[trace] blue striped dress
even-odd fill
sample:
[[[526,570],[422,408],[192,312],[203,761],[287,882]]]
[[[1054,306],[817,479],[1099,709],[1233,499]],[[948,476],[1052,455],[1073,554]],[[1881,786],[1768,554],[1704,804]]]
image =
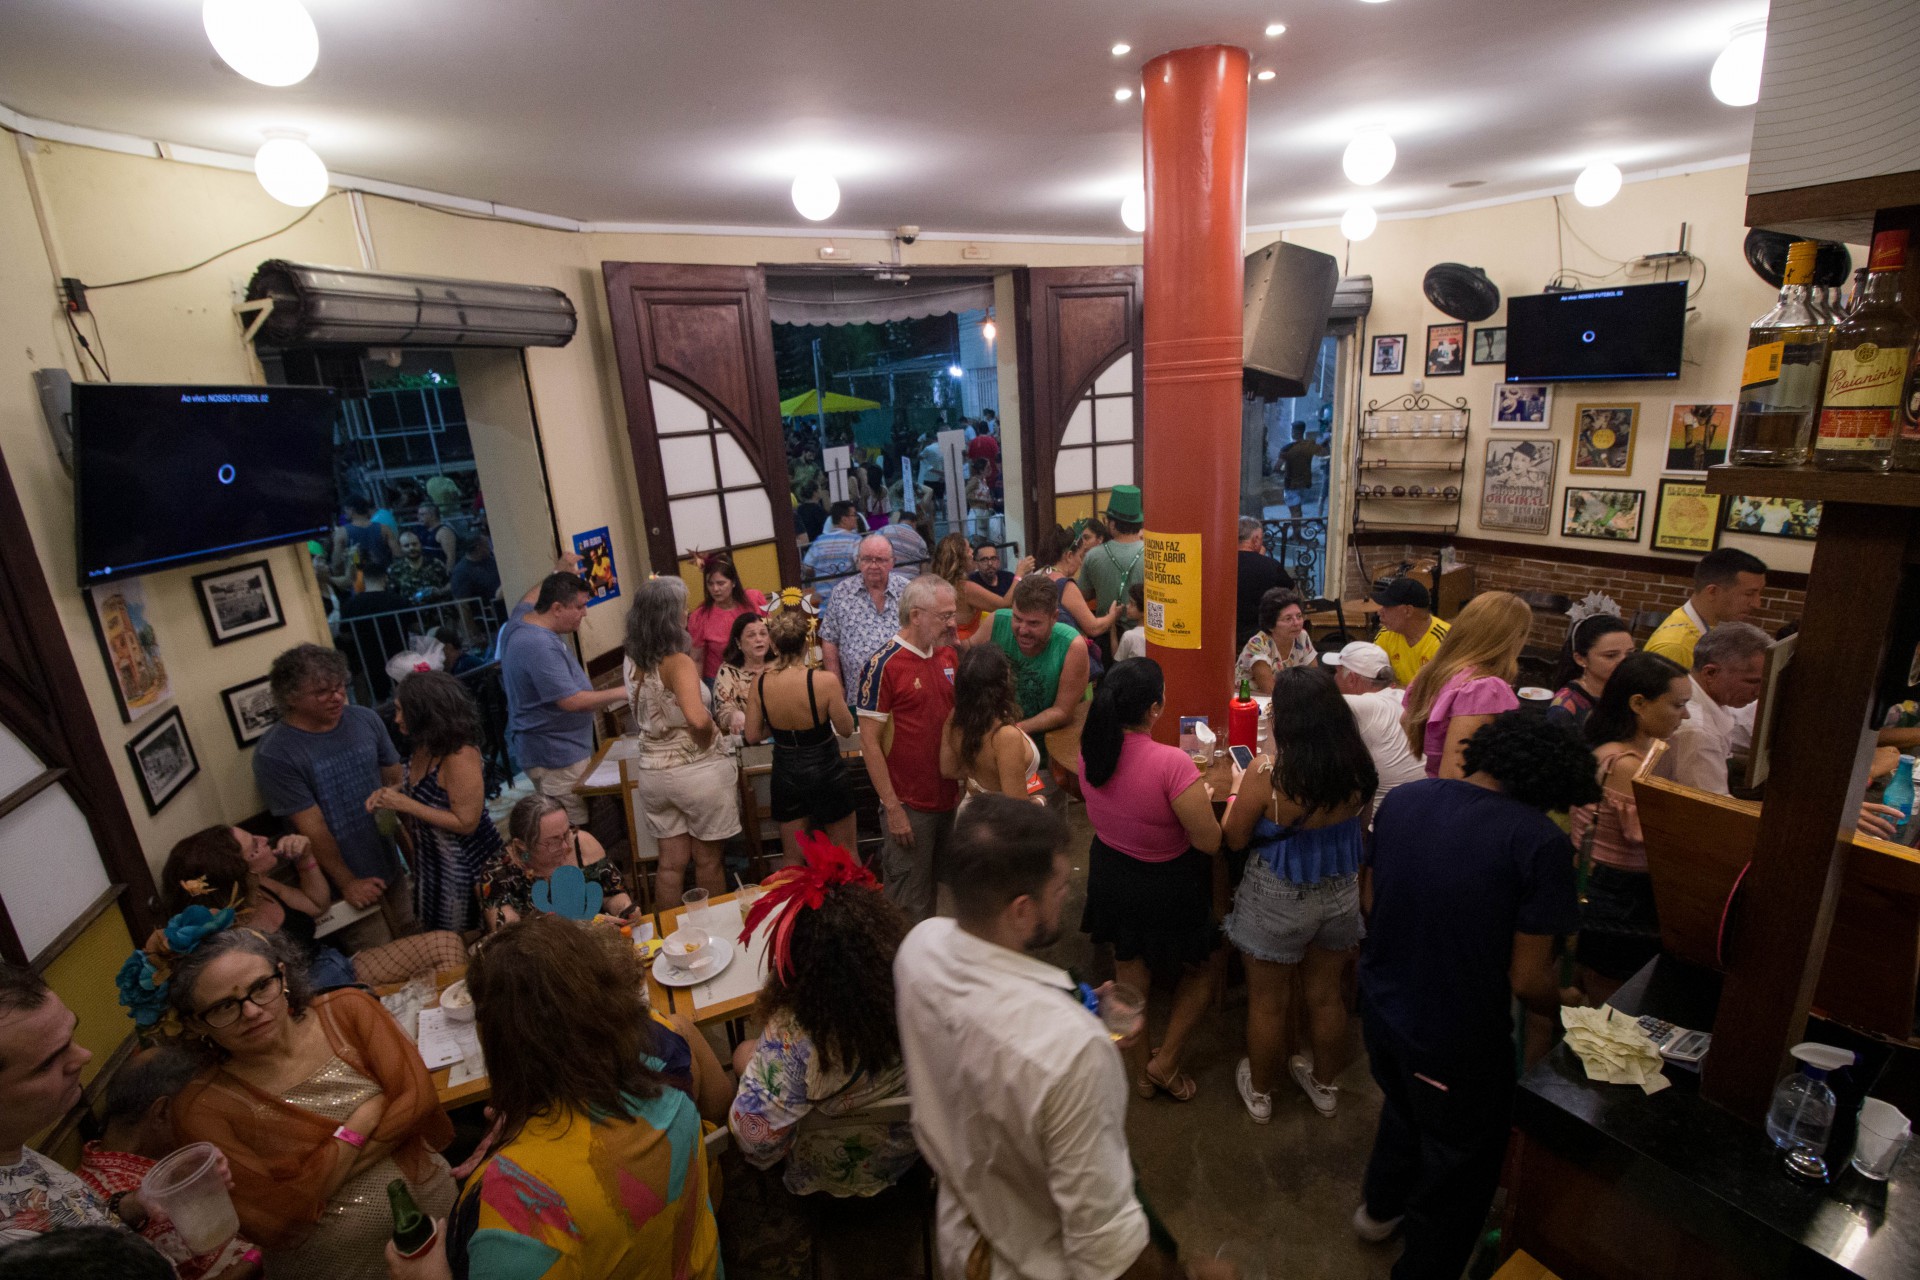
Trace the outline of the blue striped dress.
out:
[[[503,852],[504,844],[490,817],[483,812],[478,826],[465,836],[408,816],[405,820],[414,849],[413,884],[415,913],[426,929],[464,931],[478,927],[479,913],[476,886],[482,869]],[[451,801],[439,778],[440,761],[417,783],[411,781],[409,760],[401,789],[414,800],[427,807],[451,811]]]

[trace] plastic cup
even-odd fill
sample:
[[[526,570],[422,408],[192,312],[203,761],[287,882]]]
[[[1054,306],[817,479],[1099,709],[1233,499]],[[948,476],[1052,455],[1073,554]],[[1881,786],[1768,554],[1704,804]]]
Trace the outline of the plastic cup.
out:
[[[1139,991],[1127,984],[1115,982],[1102,989],[1098,995],[1099,1014],[1112,1040],[1117,1042],[1139,1030],[1146,1005],[1145,997]]]
[[[739,885],[736,897],[736,901],[744,919],[746,914],[762,894],[763,890],[757,882],[744,882]]]
[[[1880,1099],[1869,1098],[1864,1101],[1859,1115],[1856,1141],[1851,1162],[1854,1169],[1867,1178],[1880,1181],[1886,1180],[1901,1157],[1911,1137],[1909,1122],[1903,1113]]]
[[[704,927],[710,894],[705,888],[695,888],[684,891],[682,905],[684,909],[683,918],[695,926]]]
[[[141,1181],[141,1195],[148,1205],[170,1219],[185,1245],[196,1256],[214,1251],[238,1233],[240,1223],[218,1166],[219,1151],[212,1143],[198,1142],[182,1148],[157,1163]]]

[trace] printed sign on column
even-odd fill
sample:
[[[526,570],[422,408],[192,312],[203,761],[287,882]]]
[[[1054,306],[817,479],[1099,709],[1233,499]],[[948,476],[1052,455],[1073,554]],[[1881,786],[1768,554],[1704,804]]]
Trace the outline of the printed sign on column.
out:
[[[1146,629],[1149,644],[1178,649],[1200,649],[1202,642],[1201,534],[1197,533],[1160,533],[1149,531],[1144,534]]]

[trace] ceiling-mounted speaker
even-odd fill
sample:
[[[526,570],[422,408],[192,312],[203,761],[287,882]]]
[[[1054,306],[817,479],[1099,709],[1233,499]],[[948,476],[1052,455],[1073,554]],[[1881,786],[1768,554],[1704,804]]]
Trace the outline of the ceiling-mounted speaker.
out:
[[[1283,242],[1267,246],[1245,257],[1243,312],[1243,382],[1246,389],[1261,398],[1278,399],[1304,395],[1312,381],[1340,277],[1338,261],[1330,255]]]
[[[1463,321],[1480,321],[1492,316],[1500,306],[1501,294],[1482,269],[1455,263],[1440,263],[1429,269],[1423,279],[1423,291],[1429,302],[1444,314]]]

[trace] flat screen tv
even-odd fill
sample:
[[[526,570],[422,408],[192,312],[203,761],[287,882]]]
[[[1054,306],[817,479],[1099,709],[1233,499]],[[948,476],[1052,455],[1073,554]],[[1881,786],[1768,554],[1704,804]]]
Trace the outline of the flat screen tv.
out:
[[[86,586],[329,535],[336,509],[333,452],[334,392],[325,387],[140,385],[115,383],[74,385],[72,418],[79,581]]]
[[[1688,283],[1676,282],[1510,297],[1508,302],[1505,380],[1509,382],[1672,380],[1680,375]]]

